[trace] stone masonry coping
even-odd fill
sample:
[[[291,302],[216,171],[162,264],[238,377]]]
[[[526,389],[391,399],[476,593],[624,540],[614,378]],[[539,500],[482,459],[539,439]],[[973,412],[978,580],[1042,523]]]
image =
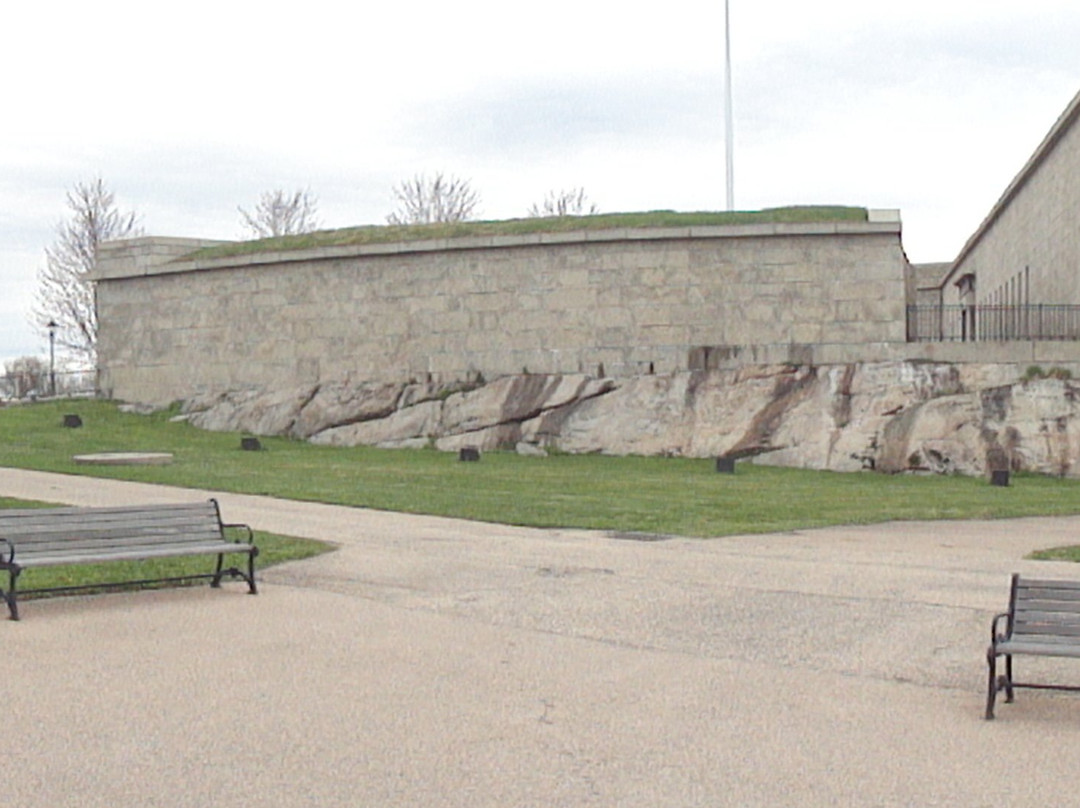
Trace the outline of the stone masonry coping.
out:
[[[849,221],[690,226],[685,227],[624,228],[467,237],[323,247],[247,254],[208,259],[186,259],[182,256],[172,260],[124,262],[116,261],[101,262],[92,279],[99,280],[200,271],[232,267],[264,265],[369,256],[467,250],[512,248],[545,245],[624,241],[628,242],[687,239],[757,238],[807,236],[900,234],[901,224],[897,218],[884,221]],[[147,237],[111,243],[106,249],[138,251],[141,255],[154,254],[153,246],[159,239]]]

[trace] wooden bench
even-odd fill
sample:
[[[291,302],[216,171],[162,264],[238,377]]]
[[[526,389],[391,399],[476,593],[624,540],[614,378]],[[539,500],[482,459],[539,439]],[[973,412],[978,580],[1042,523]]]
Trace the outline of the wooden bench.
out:
[[[216,499],[189,504],[98,508],[69,507],[30,509],[0,509],[0,570],[9,572],[8,589],[0,592],[9,609],[11,619],[18,620],[18,595],[30,592],[56,592],[82,590],[125,584],[137,585],[208,578],[216,588],[224,575],[245,580],[252,595],[257,593],[254,571],[254,560],[258,554],[251,528],[246,525],[222,523]],[[20,593],[17,588],[19,576],[23,570],[49,566],[117,561],[134,561],[196,555],[217,556],[214,572],[165,578],[34,589]],[[247,570],[224,566],[225,555],[247,554]]]
[[[1008,611],[994,617],[991,630],[991,643],[987,651],[989,671],[986,719],[993,719],[996,694],[1004,689],[1007,703],[1013,702],[1015,688],[1080,691],[1080,687],[1016,682],[1013,677],[1013,656],[1024,655],[1080,658],[1080,582],[1071,581],[1026,579],[1013,574]],[[1000,655],[1005,657],[1005,674],[997,675],[997,659]]]

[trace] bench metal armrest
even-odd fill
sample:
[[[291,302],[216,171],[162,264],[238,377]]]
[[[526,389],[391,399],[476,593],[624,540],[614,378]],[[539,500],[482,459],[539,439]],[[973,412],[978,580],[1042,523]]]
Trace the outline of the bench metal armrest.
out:
[[[1010,612],[997,614],[993,619],[991,629],[991,646],[996,647],[997,643],[1008,639],[1012,632],[1012,616]],[[1003,635],[999,628],[1002,621],[1006,621],[1006,630]]]
[[[246,534],[246,542],[243,542],[238,538],[235,543],[241,543],[254,544],[254,534],[252,529],[249,525],[240,523],[223,523],[222,526],[223,531],[231,529],[236,530],[240,530]]]

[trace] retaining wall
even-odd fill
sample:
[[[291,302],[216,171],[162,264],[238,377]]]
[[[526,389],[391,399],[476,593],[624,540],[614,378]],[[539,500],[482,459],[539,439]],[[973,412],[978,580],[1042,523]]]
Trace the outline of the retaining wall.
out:
[[[164,402],[212,391],[310,383],[332,378],[396,380],[500,375],[526,372],[616,375],[684,370],[701,359],[701,346],[714,346],[713,362],[727,351],[726,361],[753,362],[757,356],[846,357],[905,343],[905,306],[915,286],[901,245],[899,221],[622,230],[492,237],[325,248],[200,261],[182,256],[205,242],[147,237],[103,245],[97,268],[100,386],[105,393],[125,400]]]

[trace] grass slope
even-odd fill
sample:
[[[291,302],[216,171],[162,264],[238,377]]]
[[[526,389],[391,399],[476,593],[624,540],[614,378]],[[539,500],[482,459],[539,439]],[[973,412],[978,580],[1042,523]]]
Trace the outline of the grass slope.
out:
[[[983,478],[888,476],[870,473],[840,474],[740,464],[735,475],[717,474],[708,459],[584,456],[521,457],[513,453],[486,453],[479,463],[459,463],[455,455],[426,450],[338,449],[279,438],[263,438],[264,452],[241,452],[239,435],[203,432],[183,423],[170,423],[168,412],[145,416],[122,414],[108,401],[75,401],[0,409],[0,465],[160,483],[541,527],[571,527],[705,537],[896,520],[991,518],[1080,513],[1080,482],[1039,476],[1015,476],[1011,488],[990,487]],[[99,451],[167,451],[175,454],[174,465],[158,467],[113,467],[75,466],[71,455]],[[61,427],[64,412],[79,412],[85,425],[80,430]]]

